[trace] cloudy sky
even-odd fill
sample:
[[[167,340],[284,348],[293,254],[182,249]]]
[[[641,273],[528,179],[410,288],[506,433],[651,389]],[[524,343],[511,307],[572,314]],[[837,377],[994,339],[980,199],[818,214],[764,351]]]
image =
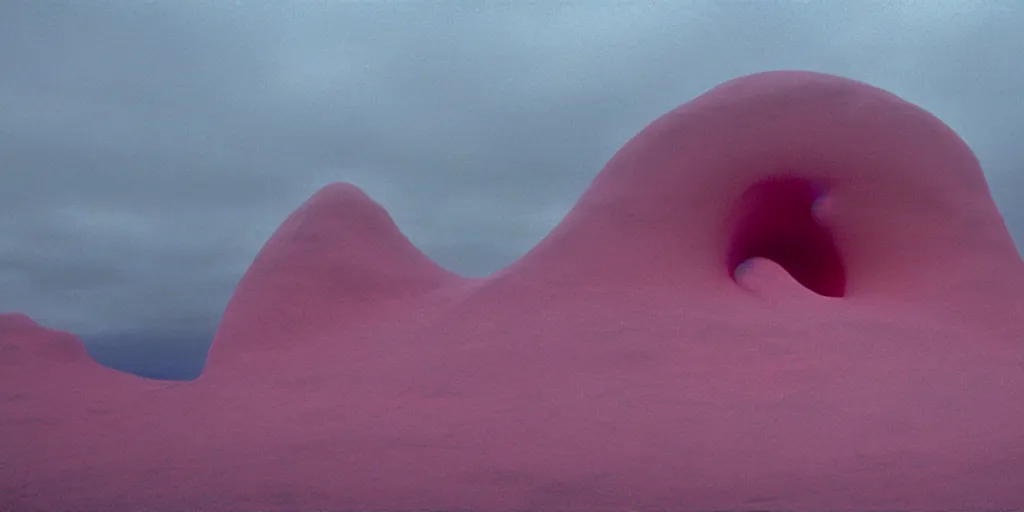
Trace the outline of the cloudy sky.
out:
[[[78,333],[101,362],[152,376],[187,376],[196,372],[232,289],[266,239],[289,212],[323,184],[341,180],[355,183],[386,207],[413,242],[446,267],[466,275],[483,276],[515,260],[553,228],[615,149],[657,116],[724,80],[763,70],[793,68],[836,73],[884,87],[932,111],[961,134],[979,155],[997,200],[1020,247],[1024,243],[1024,3],[1016,0],[943,1],[596,1],[561,2],[269,0],[5,0],[0,11],[0,312],[23,311],[45,325]]]

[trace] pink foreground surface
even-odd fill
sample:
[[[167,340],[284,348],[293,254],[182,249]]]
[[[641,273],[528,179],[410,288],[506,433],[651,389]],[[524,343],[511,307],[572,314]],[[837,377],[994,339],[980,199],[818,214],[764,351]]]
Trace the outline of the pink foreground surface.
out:
[[[73,336],[42,328],[20,314],[0,318],[0,510],[483,510],[834,509],[891,510],[1024,508],[1024,263],[1015,249],[972,151],[940,120],[888,93],[842,78],[803,72],[772,72],[729,81],[655,121],[616,154],[561,223],[521,260],[484,279],[466,279],[440,268],[407,241],[384,210],[351,184],[333,184],[320,190],[285,221],[256,258],[227,307],[202,377],[192,382],[154,382],[100,367]]]

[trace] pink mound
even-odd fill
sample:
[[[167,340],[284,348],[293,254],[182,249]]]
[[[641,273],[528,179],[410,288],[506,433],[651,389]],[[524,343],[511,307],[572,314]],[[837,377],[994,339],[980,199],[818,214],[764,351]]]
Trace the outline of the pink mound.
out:
[[[953,132],[930,114],[884,91],[842,78],[803,72],[772,72],[729,81],[654,122],[614,156],[559,227],[519,261],[486,279],[467,280],[441,269],[410,244],[383,209],[350,184],[325,187],[288,219],[256,259],[227,307],[204,374],[194,383],[156,383],[98,368],[68,339],[15,316],[0,323],[4,361],[0,454],[0,509],[25,510],[509,510],[932,509],[986,510],[1024,508],[1024,269],[972,152]]]

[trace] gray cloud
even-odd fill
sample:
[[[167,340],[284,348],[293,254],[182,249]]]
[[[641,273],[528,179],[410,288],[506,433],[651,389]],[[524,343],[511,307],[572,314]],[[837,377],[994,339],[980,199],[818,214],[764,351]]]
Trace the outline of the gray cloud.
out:
[[[835,73],[875,83],[929,109],[956,129],[979,154],[997,200],[1018,242],[1024,242],[1024,174],[1023,37],[1024,7],[1012,2],[447,2],[297,2],[121,1],[91,2],[15,0],[0,6],[0,311],[24,311],[43,323],[98,339],[163,340],[209,336],[234,285],[260,247],[285,216],[321,184],[351,180],[385,205],[411,240],[446,267],[468,275],[485,275],[515,260],[552,228],[616,149],[651,120],[723,80],[766,69],[799,68]]]

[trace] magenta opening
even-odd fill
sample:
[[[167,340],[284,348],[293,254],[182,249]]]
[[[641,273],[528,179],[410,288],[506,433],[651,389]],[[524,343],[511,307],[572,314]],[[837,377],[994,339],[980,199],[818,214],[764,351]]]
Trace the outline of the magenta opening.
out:
[[[746,260],[759,257],[771,260],[783,267],[796,281],[817,294],[829,297],[843,297],[846,289],[846,272],[841,256],[829,230],[820,224],[814,211],[816,203],[825,196],[826,189],[804,178],[786,177],[765,180],[750,187],[739,200],[737,218],[728,255],[729,274],[735,279],[737,270]]]

